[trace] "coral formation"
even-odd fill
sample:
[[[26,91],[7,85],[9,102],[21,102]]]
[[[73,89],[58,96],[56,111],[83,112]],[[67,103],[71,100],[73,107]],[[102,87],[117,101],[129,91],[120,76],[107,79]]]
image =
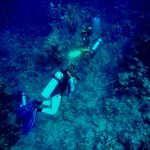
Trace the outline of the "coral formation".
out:
[[[150,83],[149,68],[150,64],[149,60],[150,34],[147,30],[150,28],[149,17],[149,10],[141,0],[138,1],[141,3],[141,8],[129,1],[123,2],[119,1],[88,1],[84,2],[78,1],[46,1],[37,1],[37,5],[31,1],[31,3],[19,2],[17,6],[21,7],[12,14],[3,8],[11,8],[10,3],[0,2],[3,6],[0,7],[3,12],[0,16],[0,22],[2,22],[0,39],[0,57],[0,117],[1,121],[0,132],[0,149],[6,149],[19,150],[23,149],[42,150],[65,150],[108,150],[149,150],[150,148]],[[72,63],[74,63],[80,78],[76,85],[76,90],[68,97],[63,97],[60,109],[55,116],[50,116],[41,113],[37,114],[37,118],[35,126],[31,132],[26,136],[21,134],[21,123],[16,119],[17,93],[18,90],[24,91],[29,94],[32,99],[43,100],[40,95],[43,88],[56,71],[63,68]],[[82,27],[92,27],[92,20],[96,17],[100,17],[100,22],[94,25],[100,24],[99,33],[103,40],[103,44],[92,60],[88,54],[88,47],[91,47],[96,40],[95,35],[91,33],[88,38],[85,45],[81,34],[83,31]],[[29,14],[25,11],[24,4],[29,5]],[[28,22],[23,23],[23,18]],[[18,12],[22,8],[22,13]],[[13,4],[11,11],[16,3]],[[14,26],[11,22],[14,21]]]

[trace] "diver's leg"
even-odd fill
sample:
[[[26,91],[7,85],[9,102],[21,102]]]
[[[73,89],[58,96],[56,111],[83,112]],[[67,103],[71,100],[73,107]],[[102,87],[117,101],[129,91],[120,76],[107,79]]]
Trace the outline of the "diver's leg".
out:
[[[51,105],[53,106],[48,108],[43,108],[42,111],[43,113],[52,114],[52,115],[56,113],[58,109],[61,102],[61,95],[56,95],[53,97],[52,98]]]
[[[42,105],[51,106],[52,105],[52,101],[50,100],[46,100],[42,102]]]

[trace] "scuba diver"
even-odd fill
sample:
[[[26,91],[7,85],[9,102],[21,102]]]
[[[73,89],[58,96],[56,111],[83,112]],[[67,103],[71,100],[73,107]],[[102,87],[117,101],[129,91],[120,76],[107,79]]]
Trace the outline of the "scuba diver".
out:
[[[83,43],[83,47],[88,47],[90,42],[90,36],[92,35],[93,31],[92,27],[87,25],[83,25],[82,28],[81,32],[81,36]]]
[[[42,104],[44,106],[41,108],[41,112],[42,112],[53,115],[54,114],[56,113],[58,109],[62,99],[62,96],[69,96],[69,94],[73,92],[75,88],[76,81],[80,79],[76,73],[75,71],[75,67],[74,65],[70,65],[64,70],[56,72],[52,79],[49,82],[42,92],[41,95],[48,100],[44,100]]]
[[[19,119],[22,124],[23,128],[22,129],[23,134],[28,134],[29,132],[33,127],[35,123],[36,114],[39,112],[41,112],[53,115],[56,113],[59,107],[61,102],[62,96],[69,96],[70,93],[74,91],[75,87],[76,81],[80,79],[77,75],[75,71],[75,67],[74,65],[70,65],[69,67],[64,70],[56,72],[52,79],[49,82],[42,92],[41,95],[47,100],[42,101],[34,100],[30,100],[28,96],[24,93],[19,94],[19,99],[20,101],[18,105],[18,109],[17,110],[18,114],[17,118]],[[30,101],[29,103],[26,101]]]
[[[102,45],[103,41],[102,42],[102,38],[100,38],[100,37],[96,39],[94,44],[91,46],[89,46],[91,42],[90,41],[90,37],[93,33],[93,29],[90,25],[86,24],[85,23],[82,27],[81,33],[81,37],[83,42],[83,45],[82,45],[85,49],[84,48],[83,52],[85,55],[89,55],[91,59],[92,58],[96,55],[96,54],[98,50],[100,45]]]

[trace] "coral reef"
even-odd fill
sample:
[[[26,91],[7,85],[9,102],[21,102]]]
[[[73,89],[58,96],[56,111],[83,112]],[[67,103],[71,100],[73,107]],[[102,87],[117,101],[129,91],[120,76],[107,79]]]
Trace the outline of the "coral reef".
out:
[[[0,15],[0,21],[2,23],[0,39],[1,43],[0,52],[0,115],[1,122],[0,131],[0,149],[5,149],[20,150],[24,149],[35,150],[95,150],[150,150],[150,144],[150,77],[149,60],[150,32],[146,30],[150,29],[149,16],[149,10],[141,0],[138,1],[141,3],[141,8],[131,2],[109,1],[102,2],[96,1],[88,1],[84,2],[78,1],[43,1],[38,2],[32,14],[33,3],[18,2],[19,10],[24,3],[29,6],[30,14],[25,11],[25,7],[21,12],[25,19],[29,23],[23,23],[22,20],[18,21],[18,13],[13,12],[12,17],[4,8],[4,6],[10,8],[11,6],[6,4],[0,7],[4,13]],[[76,69],[81,79],[77,82],[75,92],[68,97],[64,96],[58,112],[55,116],[51,116],[38,112],[35,126],[28,135],[21,135],[21,124],[16,120],[17,92],[19,90],[24,91],[33,99],[43,100],[40,95],[43,88],[57,70],[63,68],[72,63],[76,65]],[[88,38],[89,42],[85,47],[81,34],[83,26],[91,27],[93,17],[100,17],[100,33],[103,40],[103,44],[93,59],[89,57],[87,49],[92,46],[96,39],[92,33]],[[76,58],[72,58],[68,57],[71,51]],[[11,22],[15,19],[14,26]]]

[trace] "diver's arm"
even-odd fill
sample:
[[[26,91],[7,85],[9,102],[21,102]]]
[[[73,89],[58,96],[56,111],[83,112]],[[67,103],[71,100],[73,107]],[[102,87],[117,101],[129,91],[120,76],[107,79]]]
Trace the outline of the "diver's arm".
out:
[[[68,92],[73,92],[75,88],[75,85],[76,81],[74,77],[71,77],[68,82],[69,88],[70,91]]]

